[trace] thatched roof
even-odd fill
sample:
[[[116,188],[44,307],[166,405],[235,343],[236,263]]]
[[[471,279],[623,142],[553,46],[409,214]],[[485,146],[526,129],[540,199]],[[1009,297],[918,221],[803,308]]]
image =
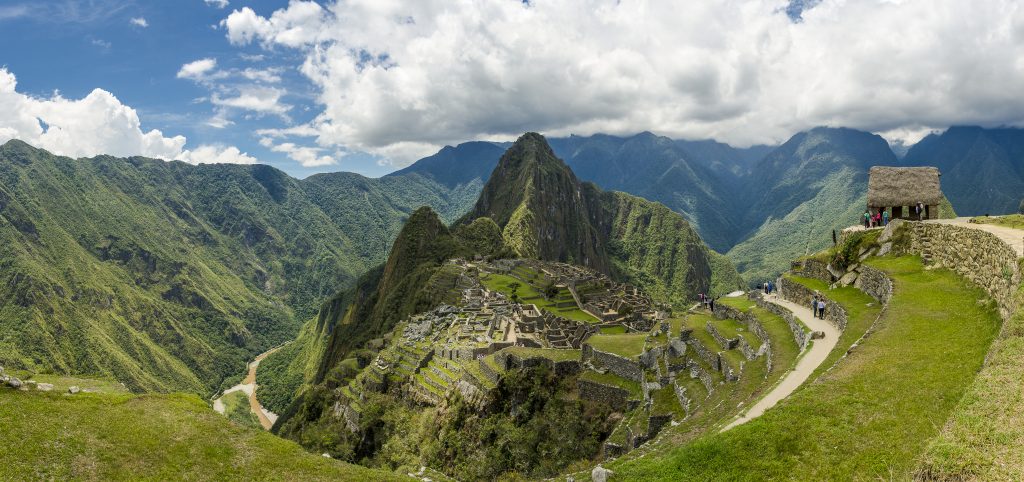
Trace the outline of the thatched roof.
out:
[[[940,186],[940,171],[934,167],[892,167],[876,166],[871,168],[869,172],[868,195],[868,206],[874,208],[898,206],[912,206],[919,202],[928,205],[939,205],[943,197]]]

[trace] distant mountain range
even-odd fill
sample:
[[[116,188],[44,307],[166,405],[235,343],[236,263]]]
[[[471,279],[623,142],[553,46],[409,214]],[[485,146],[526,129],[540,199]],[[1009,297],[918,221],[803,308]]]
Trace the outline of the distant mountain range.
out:
[[[874,165],[936,165],[943,173],[942,186],[959,215],[1000,214],[1015,212],[1024,194],[1024,130],[1012,128],[955,127],[940,135],[931,135],[912,146],[896,146],[896,150],[907,154],[901,159],[881,136],[846,128],[818,128],[796,134],[781,146],[758,146],[742,149],[713,141],[679,141],[646,132],[628,137],[600,135],[548,139],[552,149],[582,180],[594,182],[600,188],[622,191],[664,204],[687,217],[710,247],[729,256],[744,276],[755,282],[782,272],[791,258],[821,249],[831,242],[831,230],[857,223],[864,204],[867,170]],[[451,188],[478,183],[489,175],[507,145],[503,143],[473,142],[445,148],[393,175],[419,174]]]

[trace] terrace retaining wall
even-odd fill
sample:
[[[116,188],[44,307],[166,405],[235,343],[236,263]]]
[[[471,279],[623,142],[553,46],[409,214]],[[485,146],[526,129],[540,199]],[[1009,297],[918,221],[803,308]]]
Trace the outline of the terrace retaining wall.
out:
[[[606,368],[611,372],[621,377],[641,383],[645,381],[643,369],[639,362],[622,357],[618,355],[597,350],[588,344],[584,344],[582,348],[582,358],[583,362],[590,361]]]
[[[801,284],[783,277],[778,280],[779,292],[779,296],[794,303],[810,308],[815,294],[826,302],[825,316],[825,320],[830,322],[834,325],[841,331],[845,330],[847,323],[847,314],[844,308],[830,299],[821,292],[817,292]],[[784,310],[788,315],[787,322],[794,320],[793,315],[789,311],[770,303],[764,302],[763,300],[758,303],[763,303],[768,306],[772,306],[779,310]],[[805,346],[801,343],[801,349]]]

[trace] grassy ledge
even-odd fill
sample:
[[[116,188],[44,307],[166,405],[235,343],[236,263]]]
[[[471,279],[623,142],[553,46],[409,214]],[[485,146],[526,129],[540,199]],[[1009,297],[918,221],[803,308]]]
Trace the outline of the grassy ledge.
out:
[[[985,293],[947,270],[924,271],[918,257],[874,259],[870,264],[887,272],[895,281],[895,292],[888,310],[878,319],[874,333],[831,370],[759,418],[727,432],[706,435],[696,441],[642,458],[609,463],[620,480],[682,480],[699,479],[744,480],[754,474],[763,479],[797,478],[810,480],[909,479],[917,459],[970,385],[1000,324],[997,311],[991,303],[978,303]],[[837,295],[833,297],[851,312],[851,321],[870,324],[872,307],[849,305]],[[846,350],[837,350],[836,358]]]
[[[0,420],[4,421],[0,436],[0,445],[4,450],[3,462],[0,466],[0,479],[175,480],[224,480],[237,478],[252,480],[399,480],[397,475],[355,466],[307,453],[296,444],[256,429],[236,425],[212,410],[196,396],[179,394],[138,396],[129,394],[85,393],[69,396],[54,392],[22,392],[0,388]]]

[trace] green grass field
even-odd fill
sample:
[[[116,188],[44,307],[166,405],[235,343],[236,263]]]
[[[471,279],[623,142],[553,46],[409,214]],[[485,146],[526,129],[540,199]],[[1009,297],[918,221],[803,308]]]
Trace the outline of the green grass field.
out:
[[[258,418],[251,410],[250,403],[247,395],[241,391],[236,391],[226,395],[221,399],[225,407],[224,415],[231,421],[243,426],[262,429]]]
[[[398,480],[396,475],[343,463],[308,453],[296,444],[259,430],[234,424],[215,412],[197,396],[180,394],[140,396],[120,393],[82,393],[71,396],[55,392],[22,392],[0,388],[0,418],[3,422],[0,439],[4,462],[0,466],[0,480],[38,479],[135,480]]]
[[[567,289],[562,288],[552,301],[546,300],[538,289],[529,282],[506,275],[491,273],[485,278],[481,279],[482,284],[489,289],[500,292],[512,299],[513,294],[517,295],[520,303],[529,304],[534,304],[540,309],[564,318],[591,323],[599,323],[600,321],[582,310],[576,305]],[[573,307],[561,308],[556,306],[559,299],[573,301]]]
[[[610,353],[629,358],[639,356],[643,351],[647,334],[645,333],[636,333],[632,334],[599,334],[591,336],[586,342],[595,349],[606,353]]]
[[[757,479],[849,480],[854,479],[908,479],[920,454],[939,430],[972,381],[999,326],[998,312],[989,304],[978,304],[984,293],[947,270],[924,271],[919,258],[905,257],[872,260],[868,263],[889,273],[897,287],[888,309],[878,321],[874,332],[832,370],[823,374],[832,361],[827,359],[818,373],[820,377],[759,418],[724,433],[711,433],[685,445],[668,448],[639,459],[630,457],[607,465],[623,480],[747,480],[755,473]],[[852,336],[878,308],[848,293],[827,293],[851,312],[851,324],[846,331]],[[843,356],[843,337],[832,357]]]

